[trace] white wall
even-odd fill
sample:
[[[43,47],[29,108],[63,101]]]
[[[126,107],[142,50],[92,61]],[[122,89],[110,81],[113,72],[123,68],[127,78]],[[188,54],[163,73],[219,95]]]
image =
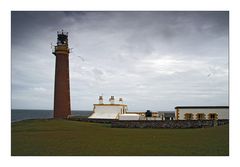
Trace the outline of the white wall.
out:
[[[105,119],[116,119],[119,113],[120,115],[121,111],[123,111],[124,106],[114,105],[96,105],[94,111],[94,112],[89,118]]]
[[[119,116],[119,120],[139,120],[140,119],[140,115],[138,114],[120,114]]]
[[[179,112],[179,117],[178,119],[180,120],[184,120],[184,114],[187,113],[192,113],[193,115],[193,119],[196,119],[196,114],[199,113],[204,113],[206,115],[206,119],[207,119],[207,115],[210,113],[217,113],[218,115],[218,119],[229,119],[229,108],[178,108]],[[177,120],[177,114],[176,115],[175,114]]]

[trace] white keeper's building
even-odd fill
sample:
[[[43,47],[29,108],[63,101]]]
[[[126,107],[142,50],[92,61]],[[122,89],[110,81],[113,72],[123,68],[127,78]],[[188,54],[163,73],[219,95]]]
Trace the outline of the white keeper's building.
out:
[[[110,104],[104,104],[102,96],[99,96],[99,104],[93,104],[94,106],[93,110],[93,114],[88,117],[91,119],[119,119],[119,116],[122,114],[126,114],[126,113],[128,109],[126,104],[123,104],[123,99],[121,98],[119,98],[119,102],[118,100],[116,104],[115,101],[114,96],[110,96],[112,97],[109,99]]]

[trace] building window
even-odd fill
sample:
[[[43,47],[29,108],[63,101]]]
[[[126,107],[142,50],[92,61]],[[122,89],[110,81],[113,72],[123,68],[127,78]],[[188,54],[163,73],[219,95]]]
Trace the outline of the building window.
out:
[[[184,115],[184,119],[187,120],[192,120],[193,118],[193,114],[191,113],[185,113]]]
[[[197,113],[196,116],[197,121],[198,120],[202,120],[206,119],[205,116],[205,114],[203,113]]]
[[[208,115],[208,119],[211,120],[217,120],[218,118],[218,114],[216,113],[209,113]]]

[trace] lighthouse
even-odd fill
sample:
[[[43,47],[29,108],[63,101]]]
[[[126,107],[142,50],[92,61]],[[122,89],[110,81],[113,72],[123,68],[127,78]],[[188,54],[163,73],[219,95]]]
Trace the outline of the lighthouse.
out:
[[[69,56],[68,37],[68,33],[63,31],[57,32],[57,44],[58,45],[54,46],[54,49],[52,53],[56,56],[55,73],[55,79],[54,98],[54,118],[67,118],[70,114],[71,116],[70,94],[69,72]]]

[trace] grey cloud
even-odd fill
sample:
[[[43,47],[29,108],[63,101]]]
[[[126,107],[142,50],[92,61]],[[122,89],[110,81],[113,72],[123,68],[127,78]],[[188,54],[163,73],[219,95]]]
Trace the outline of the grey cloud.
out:
[[[97,102],[97,96],[103,93],[106,100],[110,95],[123,96],[128,104],[130,110],[143,110],[147,109],[160,110],[173,110],[176,105],[228,105],[228,12],[12,12],[12,108],[52,108],[53,97],[55,58],[51,53],[50,43],[56,43],[56,31],[63,29],[69,32],[69,44],[73,51],[70,55],[70,81],[72,109],[92,109],[92,104]]]

